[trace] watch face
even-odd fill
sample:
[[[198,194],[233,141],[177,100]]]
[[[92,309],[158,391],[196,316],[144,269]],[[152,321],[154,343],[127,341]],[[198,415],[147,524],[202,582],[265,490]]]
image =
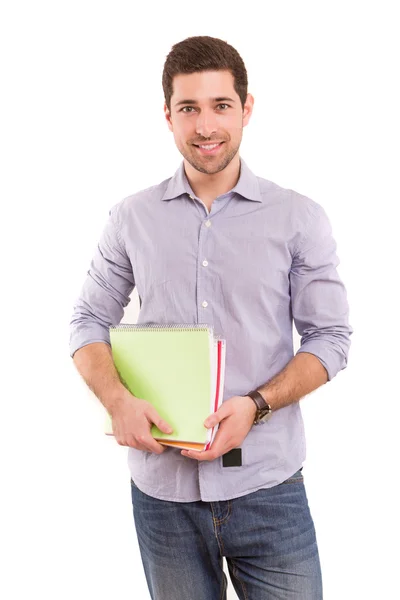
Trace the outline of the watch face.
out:
[[[268,421],[272,415],[272,411],[267,407],[264,407],[266,408],[260,410],[259,413],[259,415],[257,421],[262,423]]]

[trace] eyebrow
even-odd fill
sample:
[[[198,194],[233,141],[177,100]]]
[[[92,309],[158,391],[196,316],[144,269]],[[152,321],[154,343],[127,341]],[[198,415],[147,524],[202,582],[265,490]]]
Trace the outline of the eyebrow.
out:
[[[234,103],[235,103],[235,100],[229,97],[218,97],[209,99],[213,102],[219,102],[228,101]],[[197,101],[192,99],[185,99],[175,103],[175,106],[177,106],[185,104],[197,104]]]

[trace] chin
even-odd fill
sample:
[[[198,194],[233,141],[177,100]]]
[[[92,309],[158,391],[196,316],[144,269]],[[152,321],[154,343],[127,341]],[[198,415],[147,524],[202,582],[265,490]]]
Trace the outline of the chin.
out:
[[[200,172],[208,174],[215,174],[221,171],[226,167],[228,163],[224,160],[217,162],[219,163],[208,164],[205,162],[200,162],[191,158],[187,158],[188,162],[190,163],[193,168]]]
[[[187,151],[183,152],[180,148],[180,152],[187,162],[195,169],[200,172],[212,175],[224,170],[235,156],[238,150],[238,148],[232,151],[227,147],[225,151],[223,156],[218,157],[218,161],[213,158],[207,159],[207,157],[203,157],[206,159],[202,159],[197,156],[194,156],[191,152],[190,155]]]

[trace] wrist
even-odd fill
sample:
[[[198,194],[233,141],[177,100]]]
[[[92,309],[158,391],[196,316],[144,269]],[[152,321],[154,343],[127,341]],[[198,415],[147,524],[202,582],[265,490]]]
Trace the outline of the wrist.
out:
[[[250,391],[247,395],[253,402],[255,406],[255,410],[254,423],[256,425],[267,421],[271,418],[272,412],[272,408],[258,389]]]
[[[253,421],[255,419],[257,411],[257,407],[255,403],[252,398],[248,395],[243,396],[245,397],[248,402],[249,409],[251,412],[253,417]]]
[[[122,383],[121,385],[113,388],[105,397],[102,402],[108,412],[111,416],[117,411],[125,404],[130,402],[136,398]]]

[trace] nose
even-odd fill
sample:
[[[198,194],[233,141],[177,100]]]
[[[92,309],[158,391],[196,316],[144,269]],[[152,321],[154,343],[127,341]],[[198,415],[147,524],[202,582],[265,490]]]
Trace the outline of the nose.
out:
[[[197,118],[196,127],[196,133],[205,138],[209,138],[215,133],[217,132],[217,118],[213,110],[202,110],[199,114]]]

